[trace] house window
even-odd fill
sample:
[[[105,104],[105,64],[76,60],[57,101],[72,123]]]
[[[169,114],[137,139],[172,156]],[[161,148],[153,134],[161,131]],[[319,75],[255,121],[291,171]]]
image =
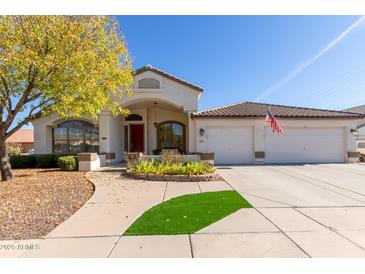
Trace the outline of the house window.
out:
[[[138,88],[145,89],[159,89],[160,87],[160,82],[158,80],[151,78],[144,78],[138,81]]]
[[[365,148],[365,142],[358,142],[358,143],[357,147],[360,148]]]
[[[129,116],[125,117],[125,121],[141,121],[143,120],[142,116],[141,116],[137,114],[130,114]]]
[[[157,130],[158,149],[162,150],[163,149],[179,149],[180,153],[185,151],[185,142],[186,144],[185,135],[185,127],[186,126],[181,123],[173,121],[167,121],[169,122],[164,122],[159,124]]]
[[[77,120],[70,120],[59,124],[56,128],[53,128],[53,153],[70,154],[75,154],[81,152],[99,152],[99,129],[92,124],[88,122]]]

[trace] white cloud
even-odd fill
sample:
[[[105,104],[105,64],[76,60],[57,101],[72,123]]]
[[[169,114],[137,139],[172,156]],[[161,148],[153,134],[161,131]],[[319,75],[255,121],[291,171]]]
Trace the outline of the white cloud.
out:
[[[294,78],[328,51],[347,36],[351,31],[364,22],[365,16],[361,16],[361,17],[329,43],[318,53],[300,64],[293,70],[289,72],[286,76],[272,86],[267,89],[262,93],[255,99],[256,102],[261,100],[274,92],[287,84],[290,80]]]

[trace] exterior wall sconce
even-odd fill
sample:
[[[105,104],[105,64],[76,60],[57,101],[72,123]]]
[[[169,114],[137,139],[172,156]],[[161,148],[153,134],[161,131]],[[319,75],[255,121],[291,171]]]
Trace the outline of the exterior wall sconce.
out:
[[[356,129],[351,129],[350,131],[353,136],[357,137],[358,135],[358,130]]]
[[[199,132],[200,136],[203,136],[205,134],[205,130],[202,128],[200,128]]]

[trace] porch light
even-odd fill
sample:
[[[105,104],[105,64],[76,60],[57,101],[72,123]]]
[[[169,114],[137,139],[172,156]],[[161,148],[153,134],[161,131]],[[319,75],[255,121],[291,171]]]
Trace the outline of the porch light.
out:
[[[202,128],[201,127],[199,132],[201,137],[202,136],[205,134],[205,130]]]
[[[358,135],[358,130],[356,129],[351,129],[350,131],[353,136],[357,137]]]
[[[154,104],[155,116],[153,125],[156,129],[158,125],[156,117],[157,116],[156,112],[157,112],[156,108],[157,106],[157,102],[154,102]]]

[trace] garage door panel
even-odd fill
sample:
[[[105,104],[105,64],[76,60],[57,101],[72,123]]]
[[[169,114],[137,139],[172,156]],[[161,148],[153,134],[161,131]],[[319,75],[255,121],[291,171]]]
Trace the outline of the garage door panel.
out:
[[[284,128],[284,134],[280,135],[272,133],[271,128],[265,128],[265,161],[269,163],[308,163],[331,162],[344,162],[345,157],[344,140],[344,132],[343,128]]]
[[[252,163],[253,157],[253,131],[252,127],[207,127],[207,145],[208,151],[215,153],[215,164],[239,164]]]

